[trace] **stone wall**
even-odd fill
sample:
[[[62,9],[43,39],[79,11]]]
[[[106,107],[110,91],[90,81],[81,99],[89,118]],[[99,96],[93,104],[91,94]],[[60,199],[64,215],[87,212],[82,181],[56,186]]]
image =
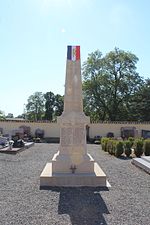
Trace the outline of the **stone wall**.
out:
[[[13,121],[0,121],[0,128],[3,128],[3,134],[11,134],[11,131],[17,129],[21,126],[29,126],[31,129],[31,134],[34,135],[35,135],[35,132],[37,128],[43,129],[45,134],[43,135],[46,137],[59,137],[59,127],[57,123],[43,122],[39,122],[23,121],[15,121],[11,120]]]
[[[95,136],[95,135],[106,136],[108,132],[113,132],[116,138],[121,136],[121,129],[122,127],[126,127],[130,128],[131,127],[135,127],[136,129],[136,135],[137,137],[141,137],[142,130],[150,130],[150,122],[146,123],[130,122],[106,122],[102,123],[93,123],[88,126],[90,126],[89,133],[91,138]]]
[[[150,130],[150,122],[145,123],[129,122],[104,122],[102,123],[91,123],[87,126],[89,126],[89,134],[90,138],[92,138],[97,135],[104,136],[106,136],[108,132],[113,132],[115,136],[116,137],[120,137],[121,133],[121,127],[135,127],[137,131],[137,136],[139,136],[140,138],[142,130]],[[45,133],[44,137],[60,137],[59,132],[59,126],[57,123],[43,122],[15,121],[11,120],[13,121],[0,121],[0,128],[4,129],[3,130],[3,134],[11,134],[11,131],[17,129],[21,126],[23,125],[26,126],[30,126],[32,135],[34,135],[37,128],[43,129]]]

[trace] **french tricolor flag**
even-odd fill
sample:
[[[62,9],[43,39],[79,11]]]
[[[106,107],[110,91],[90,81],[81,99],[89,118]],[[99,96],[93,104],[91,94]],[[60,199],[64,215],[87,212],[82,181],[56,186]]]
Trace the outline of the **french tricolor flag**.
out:
[[[67,59],[70,60],[74,61],[79,60],[80,60],[80,46],[67,46]]]

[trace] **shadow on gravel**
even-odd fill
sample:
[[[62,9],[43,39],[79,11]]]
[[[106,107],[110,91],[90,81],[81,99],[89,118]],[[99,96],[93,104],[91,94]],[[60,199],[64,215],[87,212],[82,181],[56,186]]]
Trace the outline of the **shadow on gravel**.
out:
[[[125,160],[132,160],[133,157],[130,156],[128,157],[121,155],[123,156],[118,157],[118,159]]]
[[[108,191],[108,188],[100,188],[86,187],[74,188],[62,187],[60,188],[52,188],[48,189],[48,190],[60,192],[60,196],[58,208],[58,214],[68,214],[70,217],[72,224],[73,225],[107,225],[107,224],[103,215],[104,214],[109,214],[109,212],[105,203],[103,199],[100,194],[101,191]]]

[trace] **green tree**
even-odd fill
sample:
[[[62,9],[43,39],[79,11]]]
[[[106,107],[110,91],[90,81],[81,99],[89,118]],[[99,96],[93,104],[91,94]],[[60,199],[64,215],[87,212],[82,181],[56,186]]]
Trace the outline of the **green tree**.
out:
[[[127,104],[131,96],[133,96],[140,88],[143,83],[143,80],[136,71],[136,65],[138,58],[134,54],[115,48],[114,51],[111,51],[102,58],[102,53],[98,50],[93,53],[89,54],[87,61],[83,65],[83,74],[84,82],[83,80],[84,102],[84,106],[85,113],[91,116],[98,120],[109,120],[113,121],[118,120],[124,120],[128,119],[129,108]]]
[[[1,109],[0,111],[0,120],[4,120],[6,118],[5,114]]]
[[[44,117],[46,120],[55,121],[57,116],[60,116],[62,114],[63,110],[63,96],[62,96],[58,94],[54,95],[55,94],[51,92],[47,92],[44,96],[46,101],[45,102],[45,117]]]
[[[58,94],[55,95],[55,100],[54,107],[55,105],[54,110],[54,116],[56,117],[61,115],[63,111],[64,103],[64,97]]]
[[[53,116],[55,104],[55,96],[53,92],[52,94],[51,90],[49,93],[48,91],[45,95],[44,93],[45,103],[45,114],[44,119],[52,121],[53,120]]]
[[[134,112],[135,119],[139,121],[150,121],[150,90],[150,79],[147,79],[140,89],[139,90],[132,98],[130,102],[131,106],[132,112]],[[130,117],[133,117],[133,113],[131,114],[132,116]]]
[[[8,113],[6,117],[7,118],[14,118],[13,114],[12,113]]]
[[[26,114],[24,113],[22,114],[17,116],[17,118],[25,119],[26,118]]]
[[[35,121],[41,120],[43,118],[44,108],[44,102],[45,100],[43,95],[42,92],[35,92],[33,95],[29,96],[28,100],[27,101],[28,103],[26,105],[26,111],[27,119]]]

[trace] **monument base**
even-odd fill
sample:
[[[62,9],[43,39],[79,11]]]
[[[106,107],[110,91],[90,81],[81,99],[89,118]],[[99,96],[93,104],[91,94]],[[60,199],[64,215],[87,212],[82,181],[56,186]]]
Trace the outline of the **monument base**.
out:
[[[71,187],[77,187],[84,186],[97,187],[99,186],[104,187],[108,187],[108,182],[107,182],[105,173],[103,171],[95,161],[94,164],[94,173],[53,173],[52,170],[52,161],[51,163],[47,163],[40,176],[40,187],[62,186]]]

